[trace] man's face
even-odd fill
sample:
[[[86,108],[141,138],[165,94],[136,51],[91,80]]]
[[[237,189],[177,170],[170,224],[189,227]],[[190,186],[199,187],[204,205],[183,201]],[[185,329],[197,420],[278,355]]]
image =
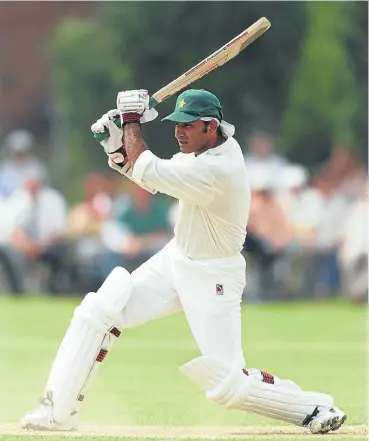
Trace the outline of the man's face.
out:
[[[181,152],[186,154],[191,153],[195,153],[199,154],[206,150],[207,150],[209,142],[212,140],[217,129],[217,125],[215,120],[206,125],[204,121],[199,120],[189,123],[176,123],[175,130],[175,136],[178,142]]]

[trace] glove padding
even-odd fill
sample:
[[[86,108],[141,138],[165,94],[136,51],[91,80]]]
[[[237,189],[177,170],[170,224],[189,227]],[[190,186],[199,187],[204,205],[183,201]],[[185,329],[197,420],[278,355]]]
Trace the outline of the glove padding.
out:
[[[109,130],[110,136],[99,143],[103,146],[105,152],[109,155],[109,154],[117,152],[121,148],[123,144],[122,139],[123,134],[123,130],[117,126],[114,122],[115,119],[120,118],[119,110],[114,109],[109,111],[105,114],[99,119],[91,126],[91,130],[95,136],[97,134],[104,133]]]
[[[121,120],[121,115],[118,109],[113,109],[105,114],[91,126],[94,138],[100,143],[104,146],[102,142],[107,140],[110,135],[108,127],[108,122],[109,120],[113,121],[118,128],[121,128],[122,125]],[[140,119],[141,124],[154,120],[158,116],[158,112],[153,108],[146,110],[142,115]]]
[[[103,147],[108,156],[108,163],[109,167],[119,172],[134,182],[133,177],[133,170],[126,155],[122,140],[123,133],[123,129],[117,127],[116,122],[120,120],[120,113],[117,109],[113,109],[105,114],[90,127],[96,140],[96,135],[103,134],[109,131],[111,136],[99,141]],[[151,121],[151,119],[155,119],[157,115],[156,109],[150,109],[151,115],[147,120],[145,115],[140,119],[145,118],[145,122]],[[156,190],[142,183],[137,184],[149,192],[155,194]]]
[[[147,90],[143,89],[137,90],[131,90],[119,92],[117,96],[117,107],[119,111],[123,114],[130,113],[136,113],[142,116],[149,110],[149,95]]]
[[[120,120],[118,109],[114,109],[109,111],[105,114],[90,127],[94,135],[108,131],[111,135],[99,142],[103,147],[105,152],[109,157],[109,166],[123,174],[126,174],[131,168],[126,155],[122,140],[123,130],[114,123],[116,119]]]

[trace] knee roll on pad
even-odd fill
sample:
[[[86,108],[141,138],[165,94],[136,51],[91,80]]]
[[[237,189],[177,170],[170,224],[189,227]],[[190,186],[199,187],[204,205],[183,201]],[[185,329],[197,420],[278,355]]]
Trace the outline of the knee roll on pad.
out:
[[[121,267],[116,267],[108,276],[100,288],[96,293],[92,292],[87,294],[80,305],[75,310],[75,316],[90,323],[97,331],[105,333],[113,326],[121,327],[123,325],[122,320],[122,312],[129,299],[133,289],[133,284],[129,272]]]
[[[108,276],[105,280],[102,285],[96,293],[96,299],[95,297],[96,306],[100,308],[108,317],[113,317],[121,313],[123,309],[126,305],[129,299],[133,289],[133,284],[130,273],[125,269],[121,267],[116,267]]]

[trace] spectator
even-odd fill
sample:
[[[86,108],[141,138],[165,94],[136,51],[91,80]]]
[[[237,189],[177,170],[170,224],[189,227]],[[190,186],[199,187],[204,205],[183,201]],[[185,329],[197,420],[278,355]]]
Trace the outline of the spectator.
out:
[[[24,181],[30,177],[35,177],[40,182],[45,182],[48,174],[45,167],[41,161],[32,154],[32,150],[35,144],[35,139],[31,133],[22,129],[11,132],[5,139],[4,146],[5,153],[8,155],[8,159],[0,166],[0,196],[4,197],[8,197],[12,195],[14,191],[21,188]]]
[[[284,167],[283,172],[279,175],[278,189],[278,199],[287,215],[289,216],[293,214],[293,208],[296,202],[300,197],[304,190],[308,179],[308,174],[306,169],[302,166],[298,164],[288,164]]]
[[[115,266],[118,262],[124,261],[124,267],[133,270],[163,247],[171,237],[169,213],[169,205],[165,199],[161,196],[155,196],[138,186],[132,183],[131,190],[131,196],[129,201],[118,216],[117,220],[120,236],[112,234],[110,241],[107,238],[106,243],[113,252],[111,256],[111,267]]]
[[[334,294],[339,288],[339,278],[337,260],[337,252],[343,225],[346,218],[348,207],[347,200],[341,195],[335,193],[327,176],[321,174],[314,177],[312,181],[313,190],[317,191],[322,201],[322,206],[316,228],[315,235],[305,242],[305,248],[309,253],[304,270],[302,289],[302,296],[307,297],[316,296],[323,297]]]
[[[101,174],[95,173],[86,176],[84,183],[84,200],[73,207],[69,214],[67,222],[67,236],[72,240],[76,262],[80,278],[80,282],[92,289],[100,284],[105,275],[104,270],[107,254],[107,250],[103,242],[102,237],[103,228],[106,224],[110,225],[111,220],[112,200],[112,182],[105,176]]]
[[[343,231],[342,238],[339,250],[339,261],[342,277],[342,286],[345,293],[352,299],[357,302],[367,302],[368,298],[368,255],[369,251],[368,218],[368,207],[369,183],[367,182],[360,198],[350,208],[347,219],[343,226]]]
[[[14,222],[11,207],[11,198],[7,198],[0,196],[0,273],[1,277],[0,286],[0,292],[11,292],[15,294],[21,294],[17,275],[7,252],[7,246]]]
[[[309,245],[314,239],[316,235],[316,230],[324,209],[324,198],[317,190],[307,186],[308,176],[307,170],[303,167],[297,164],[286,165],[281,176],[279,183],[278,201],[279,201],[291,226],[293,238],[296,248],[304,248],[305,244]]]
[[[252,198],[248,228],[249,231],[263,238],[278,252],[282,251],[288,244],[292,237],[287,218],[273,191],[275,185],[272,177],[269,172],[268,168],[259,167],[250,174],[250,182],[252,193]]]
[[[245,162],[251,173],[253,168],[264,167],[273,179],[276,179],[278,174],[283,167],[287,164],[287,160],[282,156],[273,152],[273,145],[272,138],[264,132],[256,132],[251,136],[249,144],[249,152],[244,155]]]
[[[34,269],[34,263],[41,262],[49,271],[44,290],[54,293],[62,291],[61,284],[66,273],[66,267],[67,249],[65,241],[65,226],[67,210],[67,205],[63,196],[56,190],[43,185],[39,176],[28,176],[24,181],[23,188],[13,194],[8,207],[12,215],[14,222],[12,230],[6,245],[6,252],[17,274],[20,290],[24,291],[24,282]]]
[[[4,197],[0,195],[0,245],[4,243],[8,240],[14,220],[12,217],[11,208],[11,202],[10,198]]]
[[[354,153],[344,146],[338,146],[333,149],[329,159],[323,168],[323,172],[337,193],[345,198],[350,203],[359,198],[364,190],[367,175],[364,164],[357,158]]]
[[[255,246],[260,250],[259,255],[269,256],[269,265],[265,266],[265,261],[260,263],[260,289],[263,299],[279,297],[276,287],[279,283],[280,274],[278,270],[279,262],[283,260],[292,238],[292,232],[287,218],[273,191],[275,185],[268,167],[259,166],[254,168],[250,174],[250,182],[252,193],[251,205],[248,226],[248,236],[252,240],[251,244],[255,253]],[[246,240],[246,251],[248,244],[248,238]]]

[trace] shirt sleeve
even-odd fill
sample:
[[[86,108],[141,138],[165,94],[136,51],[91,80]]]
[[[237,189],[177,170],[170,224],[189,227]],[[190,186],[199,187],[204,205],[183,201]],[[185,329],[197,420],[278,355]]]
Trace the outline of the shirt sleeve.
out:
[[[187,163],[182,163],[173,159],[167,160],[158,158],[151,151],[147,150],[140,155],[135,164],[133,170],[133,178],[138,182],[151,186],[160,192],[181,200],[183,200],[201,206],[205,206],[209,205],[219,191],[214,186],[215,180],[209,165],[200,160]]]
[[[136,181],[133,177],[133,175],[132,168],[129,168],[129,169],[124,175],[131,180],[131,181],[140,186],[147,191],[152,194],[156,194],[157,192],[157,190],[141,182]]]

